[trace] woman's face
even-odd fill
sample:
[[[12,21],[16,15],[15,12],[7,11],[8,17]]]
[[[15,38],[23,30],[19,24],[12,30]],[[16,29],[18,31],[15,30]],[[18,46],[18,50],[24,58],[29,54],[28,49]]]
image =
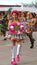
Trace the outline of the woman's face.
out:
[[[21,12],[21,17],[24,17],[24,12]]]
[[[27,12],[27,19],[29,19],[29,14]]]
[[[30,15],[30,19],[33,18],[31,13]]]
[[[12,16],[12,18],[17,18],[17,14],[15,13],[13,13]]]

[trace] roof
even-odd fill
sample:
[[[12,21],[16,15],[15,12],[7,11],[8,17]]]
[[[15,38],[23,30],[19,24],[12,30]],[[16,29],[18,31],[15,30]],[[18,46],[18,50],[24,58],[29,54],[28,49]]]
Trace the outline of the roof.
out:
[[[6,11],[10,8],[12,8],[13,11],[14,9],[20,11],[28,11],[33,12],[37,14],[37,8],[33,7],[23,7],[23,8],[22,10],[21,5],[0,5],[0,11]]]

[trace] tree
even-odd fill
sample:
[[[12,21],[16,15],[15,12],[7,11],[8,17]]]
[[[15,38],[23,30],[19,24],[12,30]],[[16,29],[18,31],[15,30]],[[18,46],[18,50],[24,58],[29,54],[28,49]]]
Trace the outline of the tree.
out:
[[[35,1],[35,7],[37,7],[37,1]]]

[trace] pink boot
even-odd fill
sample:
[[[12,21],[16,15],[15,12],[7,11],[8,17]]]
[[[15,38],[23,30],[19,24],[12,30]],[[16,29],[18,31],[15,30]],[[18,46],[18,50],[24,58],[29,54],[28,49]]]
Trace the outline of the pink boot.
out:
[[[12,61],[11,62],[12,65],[16,65],[16,63],[15,59]]]
[[[19,61],[20,61],[20,55],[17,55],[16,60]]]

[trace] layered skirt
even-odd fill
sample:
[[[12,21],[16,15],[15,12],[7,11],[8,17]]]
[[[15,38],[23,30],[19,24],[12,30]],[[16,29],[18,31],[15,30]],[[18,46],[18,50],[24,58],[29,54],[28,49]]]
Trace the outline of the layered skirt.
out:
[[[13,34],[6,34],[6,38],[8,39],[15,40],[13,39],[17,40],[15,41],[22,40],[26,39],[26,35],[24,34],[15,34],[17,35]]]

